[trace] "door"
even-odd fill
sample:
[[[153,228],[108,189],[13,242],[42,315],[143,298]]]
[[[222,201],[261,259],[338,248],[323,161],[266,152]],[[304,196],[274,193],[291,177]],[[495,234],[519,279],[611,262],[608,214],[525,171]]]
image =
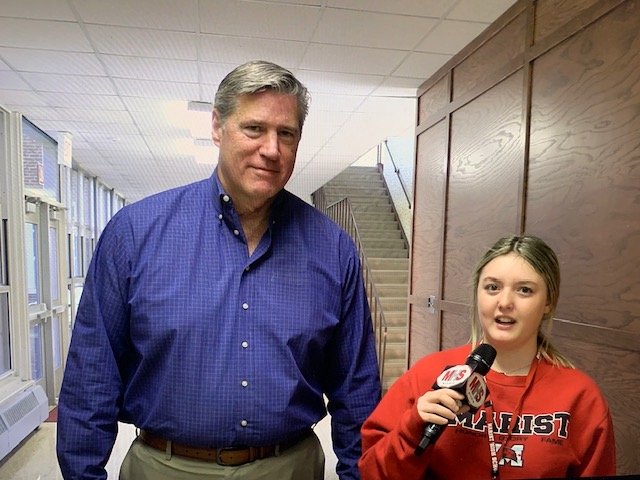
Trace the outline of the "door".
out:
[[[64,234],[57,209],[45,203],[27,203],[25,219],[25,244],[29,321],[31,369],[32,379],[45,390],[51,405],[55,405],[60,389],[63,372],[63,339],[69,337],[63,334],[63,323],[68,315],[68,303],[63,293],[64,275],[61,269],[61,249],[64,244]]]

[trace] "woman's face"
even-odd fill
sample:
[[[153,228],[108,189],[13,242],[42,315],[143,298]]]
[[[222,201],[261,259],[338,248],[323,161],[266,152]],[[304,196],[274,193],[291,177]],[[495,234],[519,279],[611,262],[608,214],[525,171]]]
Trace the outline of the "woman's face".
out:
[[[543,279],[525,259],[514,253],[510,253],[495,258],[485,265],[480,274],[477,294],[478,302],[477,306],[484,335],[486,341],[498,349],[511,350],[525,349],[529,350],[537,348],[537,334],[544,314],[550,311],[548,300],[547,287]]]

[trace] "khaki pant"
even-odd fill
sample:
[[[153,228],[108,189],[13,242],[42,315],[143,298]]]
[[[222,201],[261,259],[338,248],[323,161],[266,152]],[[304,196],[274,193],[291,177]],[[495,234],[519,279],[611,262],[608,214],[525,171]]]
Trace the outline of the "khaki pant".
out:
[[[325,459],[321,444],[314,434],[276,456],[235,467],[221,466],[216,463],[187,458],[174,455],[170,456],[145,444],[141,439],[136,438],[125,457],[120,470],[119,480],[195,480],[206,479],[211,480],[234,479],[269,480],[324,480]]]

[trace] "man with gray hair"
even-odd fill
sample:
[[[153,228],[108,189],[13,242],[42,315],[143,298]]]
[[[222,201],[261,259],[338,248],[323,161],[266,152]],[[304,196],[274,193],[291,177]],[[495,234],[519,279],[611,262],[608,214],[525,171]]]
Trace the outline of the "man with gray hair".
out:
[[[324,395],[332,418],[332,434],[340,479],[358,479],[357,462],[361,452],[360,427],[379,401],[380,387],[372,325],[357,252],[349,236],[323,214],[284,189],[292,173],[309,102],[308,91],[287,69],[260,60],[239,66],[222,81],[214,101],[212,137],[220,152],[218,164],[211,178],[152,196],[121,209],[105,228],[92,259],[75,324],[59,402],[57,451],[64,479],[105,479],[105,467],[117,434],[117,421],[133,424],[140,430],[121,467],[120,480],[227,479],[324,480],[324,454],[312,427],[326,415]]]

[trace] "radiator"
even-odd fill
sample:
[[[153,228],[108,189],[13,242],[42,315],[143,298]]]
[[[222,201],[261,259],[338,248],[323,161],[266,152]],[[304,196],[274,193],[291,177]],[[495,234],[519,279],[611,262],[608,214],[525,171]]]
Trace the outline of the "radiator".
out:
[[[34,430],[42,424],[48,416],[48,401],[45,393],[41,386],[35,385],[22,392],[17,396],[0,405],[0,461]]]

